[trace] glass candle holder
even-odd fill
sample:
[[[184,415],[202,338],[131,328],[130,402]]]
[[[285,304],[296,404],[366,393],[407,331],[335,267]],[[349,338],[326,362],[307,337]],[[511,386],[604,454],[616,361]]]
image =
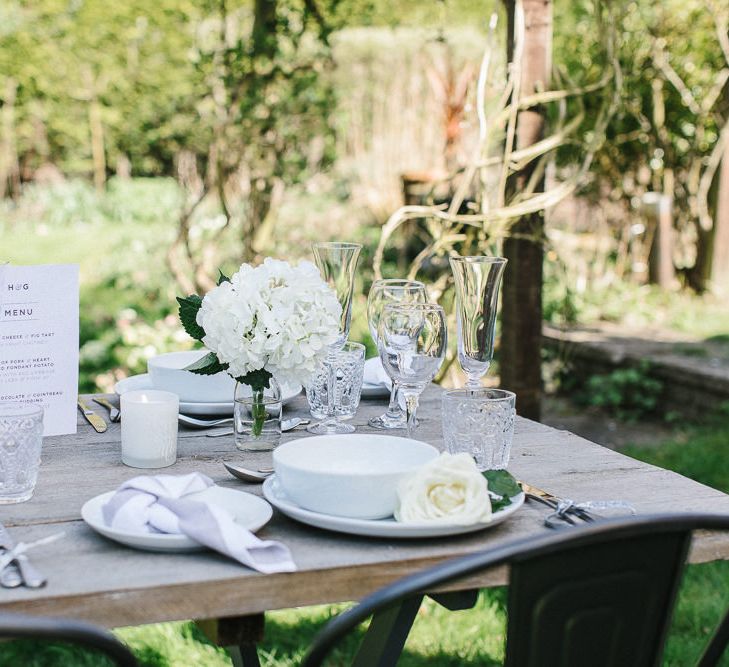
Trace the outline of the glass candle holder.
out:
[[[5,403],[0,405],[0,504],[8,504],[24,502],[32,497],[40,464],[43,430],[43,407],[33,404]]]
[[[135,468],[158,468],[170,466],[175,463],[177,455],[177,445],[179,398],[175,393],[158,390],[137,390],[126,392],[120,396],[121,415],[121,435],[122,463]]]

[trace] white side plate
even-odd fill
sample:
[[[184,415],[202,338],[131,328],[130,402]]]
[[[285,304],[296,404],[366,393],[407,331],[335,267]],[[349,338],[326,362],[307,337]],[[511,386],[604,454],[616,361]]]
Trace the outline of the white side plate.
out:
[[[108,538],[128,546],[139,549],[160,552],[186,552],[202,550],[206,547],[184,535],[125,531],[109,527],[103,522],[102,507],[113,495],[113,491],[102,494],[91,499],[84,504],[81,511],[82,518],[91,528]],[[268,502],[250,493],[217,486],[213,486],[198,493],[190,494],[187,498],[211,502],[228,511],[238,524],[254,533],[269,521],[273,512]]]
[[[490,522],[464,526],[451,524],[415,523],[401,523],[393,519],[367,520],[339,517],[310,511],[302,508],[289,499],[276,481],[276,476],[272,475],[263,484],[263,495],[269,502],[286,516],[309,525],[333,531],[373,537],[408,538],[428,538],[463,534],[487,529],[504,521],[520,508],[525,498],[523,492],[514,498],[510,505],[493,514]]]
[[[192,415],[208,415],[227,416],[233,414],[233,401],[225,402],[187,402],[181,401],[179,408],[181,413]],[[118,381],[114,387],[115,394],[120,395],[130,390],[147,389],[154,389],[151,378],[148,374],[139,374]],[[302,392],[301,384],[292,386],[282,386],[282,403],[287,404]]]

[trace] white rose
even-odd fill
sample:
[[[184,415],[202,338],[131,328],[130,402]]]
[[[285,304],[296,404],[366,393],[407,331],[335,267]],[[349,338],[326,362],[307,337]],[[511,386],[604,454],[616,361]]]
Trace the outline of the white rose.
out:
[[[395,512],[395,520],[403,522],[428,522],[464,525],[490,521],[492,513],[487,481],[479,471],[473,459],[464,453],[454,455],[443,453],[400,482],[398,489],[399,506]]]

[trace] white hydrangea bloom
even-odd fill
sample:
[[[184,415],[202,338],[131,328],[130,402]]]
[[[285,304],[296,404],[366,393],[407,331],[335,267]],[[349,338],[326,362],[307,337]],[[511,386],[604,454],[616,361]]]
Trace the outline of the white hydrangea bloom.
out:
[[[304,260],[295,267],[286,262],[267,258],[262,265],[255,268],[245,263],[228,281],[210,291],[204,298],[196,322],[205,330],[204,345],[216,354],[220,362],[229,364],[228,374],[239,378],[255,370],[266,369],[281,383],[308,383],[325,359],[328,346],[337,340],[342,309],[334,292],[322,279],[316,265]]]

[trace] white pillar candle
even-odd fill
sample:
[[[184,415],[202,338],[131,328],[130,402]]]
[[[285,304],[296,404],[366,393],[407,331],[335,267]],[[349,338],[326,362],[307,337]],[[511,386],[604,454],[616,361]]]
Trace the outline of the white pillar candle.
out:
[[[123,393],[120,398],[121,410],[121,430],[122,462],[128,466],[140,468],[158,468],[172,465],[176,462],[179,401],[178,395],[170,392],[155,390],[136,390]]]

